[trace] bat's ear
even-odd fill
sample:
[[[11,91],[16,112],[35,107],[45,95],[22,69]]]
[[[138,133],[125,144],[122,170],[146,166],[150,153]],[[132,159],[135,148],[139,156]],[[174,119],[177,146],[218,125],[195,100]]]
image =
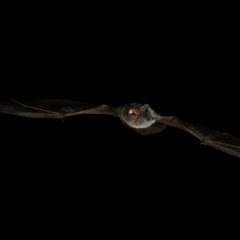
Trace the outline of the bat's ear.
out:
[[[144,112],[149,108],[149,105],[147,104],[145,104],[141,106],[140,109],[143,113]]]

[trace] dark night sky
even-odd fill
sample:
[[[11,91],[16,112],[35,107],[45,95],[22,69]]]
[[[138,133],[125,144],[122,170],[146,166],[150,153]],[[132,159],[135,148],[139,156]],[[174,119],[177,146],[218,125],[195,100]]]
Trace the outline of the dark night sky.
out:
[[[103,103],[116,107],[123,104],[134,102],[147,103],[157,112],[162,115],[172,115],[191,122],[221,131],[226,131],[240,138],[239,93],[238,83],[239,77],[238,65],[234,58],[237,53],[236,37],[230,28],[219,22],[190,21],[183,19],[164,21],[160,18],[152,19],[149,23],[134,21],[125,22],[95,21],[86,23],[78,17],[67,20],[32,21],[22,20],[11,23],[11,33],[6,35],[6,50],[1,81],[0,100],[42,98],[58,98],[99,104]],[[6,181],[13,181],[34,188],[43,186],[51,191],[63,190],[69,192],[77,188],[81,191],[89,186],[97,192],[125,189],[130,194],[143,191],[153,198],[156,190],[164,195],[173,194],[178,197],[185,193],[197,198],[203,192],[206,196],[217,190],[232,188],[239,180],[239,159],[209,147],[200,145],[199,141],[187,133],[177,129],[169,127],[161,133],[143,137],[127,128],[116,118],[109,116],[78,116],[65,119],[64,123],[59,120],[28,119],[0,114],[2,167],[8,177]]]

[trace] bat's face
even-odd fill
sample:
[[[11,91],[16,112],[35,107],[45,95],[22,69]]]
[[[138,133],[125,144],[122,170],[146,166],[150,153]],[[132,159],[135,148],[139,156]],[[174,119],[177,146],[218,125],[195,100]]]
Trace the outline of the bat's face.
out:
[[[123,121],[130,126],[134,128],[146,128],[153,124],[155,121],[154,116],[153,118],[152,109],[146,104],[144,105],[133,103],[132,104],[124,106],[119,108],[120,116]]]

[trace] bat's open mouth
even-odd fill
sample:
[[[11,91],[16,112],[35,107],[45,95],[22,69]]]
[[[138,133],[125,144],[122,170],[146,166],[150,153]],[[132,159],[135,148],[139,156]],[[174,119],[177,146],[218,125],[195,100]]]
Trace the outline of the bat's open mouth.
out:
[[[135,109],[129,109],[128,113],[129,117],[134,118],[134,119],[138,118],[141,113],[141,112]]]

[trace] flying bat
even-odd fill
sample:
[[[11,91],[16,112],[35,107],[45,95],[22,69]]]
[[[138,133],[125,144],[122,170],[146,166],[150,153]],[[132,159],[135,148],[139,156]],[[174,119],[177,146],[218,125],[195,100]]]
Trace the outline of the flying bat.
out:
[[[210,146],[229,154],[240,158],[240,140],[225,132],[221,132],[210,129],[180,120],[179,118],[171,116],[162,116],[158,114],[147,104],[141,105],[143,104],[134,103],[116,108],[111,107],[107,105],[96,105],[68,100],[54,99],[27,100],[19,101],[12,99],[12,100],[0,103],[0,112],[24,117],[37,118],[50,118],[61,119],[72,116],[84,114],[99,114],[116,116],[122,121],[124,125],[143,135],[151,134],[160,132],[166,128],[166,126],[171,126],[179,128],[191,134],[200,140],[202,144]]]

